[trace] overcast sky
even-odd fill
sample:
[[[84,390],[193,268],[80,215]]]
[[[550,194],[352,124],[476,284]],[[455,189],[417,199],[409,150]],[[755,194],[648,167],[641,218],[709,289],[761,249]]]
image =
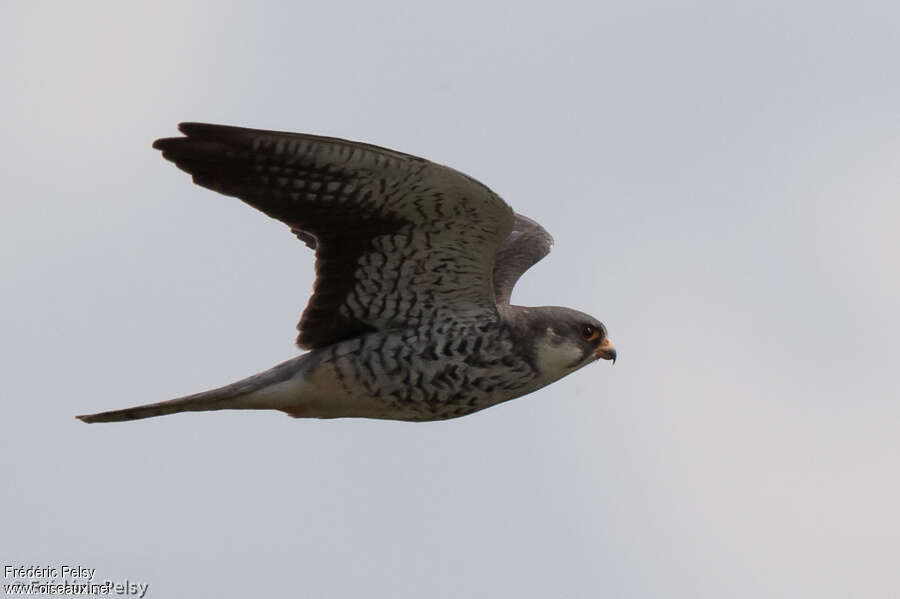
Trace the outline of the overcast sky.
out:
[[[4,3],[0,22],[3,195],[0,199],[0,346],[2,393],[0,565],[96,567],[96,579],[150,584],[146,597],[686,597],[883,597],[900,595],[900,399],[898,389],[900,266],[900,6],[895,2],[559,2],[533,6],[479,2],[387,2],[335,3]],[[185,119],[323,134],[376,143],[448,164],[481,180],[556,236],[556,248],[516,287],[516,303],[575,307],[601,318],[620,352],[617,364],[599,363],[534,394],[458,420],[421,424],[356,420],[294,420],[274,411],[184,414],[115,425],[82,425],[73,415],[157,401],[225,384],[296,355],[294,327],[312,285],[313,255],[283,226],[235,200],[197,187],[149,146]]]

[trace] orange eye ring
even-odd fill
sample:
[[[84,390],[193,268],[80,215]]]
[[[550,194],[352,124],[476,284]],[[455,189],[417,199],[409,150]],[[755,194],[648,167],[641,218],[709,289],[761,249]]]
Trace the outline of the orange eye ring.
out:
[[[599,329],[591,325],[583,325],[581,329],[581,334],[582,338],[586,341],[594,341],[598,339],[601,334]]]

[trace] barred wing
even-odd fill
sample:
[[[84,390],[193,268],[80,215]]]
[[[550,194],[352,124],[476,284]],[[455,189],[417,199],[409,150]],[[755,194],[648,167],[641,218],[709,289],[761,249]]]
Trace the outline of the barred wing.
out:
[[[426,322],[494,318],[497,314],[492,283],[495,256],[512,229],[514,212],[490,189],[466,175],[418,157],[375,146],[333,138],[185,122],[178,127],[185,137],[162,138],[153,143],[165,158],[192,175],[194,183],[245,202],[289,226],[301,240],[316,250],[316,279],[313,293],[299,322],[297,344],[304,348],[322,347],[373,330],[413,327]]]

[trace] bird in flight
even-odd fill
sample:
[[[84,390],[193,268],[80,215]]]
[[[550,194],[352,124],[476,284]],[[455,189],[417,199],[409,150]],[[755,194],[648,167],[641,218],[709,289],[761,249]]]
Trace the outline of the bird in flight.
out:
[[[564,307],[526,307],[509,304],[517,278],[549,252],[554,240],[538,223],[516,213],[492,190],[463,173],[415,156],[372,145],[328,137],[185,122],[178,127],[183,136],[157,139],[152,146],[201,186],[237,198],[289,226],[292,232],[315,252],[315,286],[298,326],[297,346],[310,351],[256,375],[216,389],[167,401],[77,417],[87,423],[133,420],[181,412],[229,409],[275,409],[300,418],[354,417],[429,422],[463,416],[537,390],[597,360],[616,360],[616,352],[601,321],[581,312]]]

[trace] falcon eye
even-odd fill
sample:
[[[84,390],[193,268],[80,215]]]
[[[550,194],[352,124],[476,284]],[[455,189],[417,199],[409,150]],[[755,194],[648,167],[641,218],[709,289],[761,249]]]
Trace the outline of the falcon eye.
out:
[[[582,338],[586,341],[593,341],[599,338],[600,332],[597,328],[591,325],[583,325],[581,329],[581,334]]]

